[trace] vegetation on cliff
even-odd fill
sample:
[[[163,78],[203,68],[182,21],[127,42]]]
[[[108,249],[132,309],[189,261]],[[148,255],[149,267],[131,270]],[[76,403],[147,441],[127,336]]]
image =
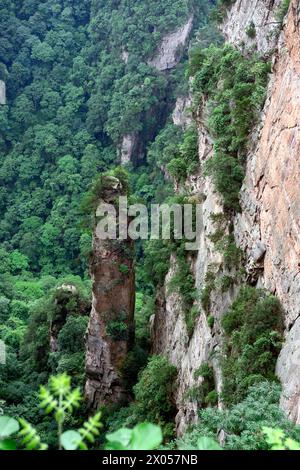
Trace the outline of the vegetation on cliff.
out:
[[[126,195],[131,187],[131,200],[147,204],[167,202],[195,202],[186,191],[185,181],[199,170],[198,133],[195,123],[183,129],[173,124],[171,114],[177,97],[187,93],[191,77],[195,116],[201,102],[205,102],[204,123],[214,140],[214,155],[205,165],[205,174],[211,178],[224,203],[225,214],[215,214],[216,230],[211,239],[224,261],[224,275],[217,281],[213,268],[209,265],[202,293],[197,291],[191,265],[195,257],[183,249],[184,241],[136,243],[137,282],[135,344],[119,368],[130,400],[102,412],[102,424],[113,433],[107,435],[107,449],[135,449],[143,443],[151,449],[175,438],[176,390],[177,370],[164,356],[151,356],[149,321],[154,312],[157,292],[164,284],[173,257],[175,269],[166,290],[180,296],[188,337],[192,338],[201,306],[207,315],[208,325],[213,329],[215,320],[211,313],[211,294],[216,288],[225,293],[242,278],[242,254],[235,243],[229,218],[240,209],[239,194],[243,180],[248,137],[263,106],[270,65],[268,61],[255,55],[245,57],[231,45],[224,45],[214,27],[207,23],[208,12],[215,1],[172,0],[44,0],[2,1],[0,9],[0,80],[6,81],[7,105],[0,105],[0,339],[6,343],[6,364],[0,364],[0,401],[5,415],[14,417],[5,422],[0,416],[0,448],[17,444],[7,439],[18,431],[17,417],[21,418],[23,446],[37,449],[52,448],[66,448],[86,448],[87,444],[105,446],[102,436],[99,440],[100,414],[81,425],[87,413],[84,404],[79,407],[84,381],[84,340],[90,308],[91,288],[88,269],[95,209],[105,187],[105,178],[118,178]],[[275,434],[284,447],[288,447],[288,438],[300,440],[299,430],[285,419],[279,408],[280,389],[275,380],[275,364],[283,336],[281,308],[277,298],[245,285],[221,322],[225,334],[222,354],[223,392],[218,396],[212,364],[206,363],[195,372],[195,381],[202,379],[201,384],[189,390],[185,397],[198,405],[200,422],[177,446],[187,448],[205,448],[202,437],[218,439],[221,429],[225,434],[224,447],[228,449],[270,449],[273,436],[266,438],[263,427],[283,429]],[[182,49],[178,54],[179,66],[163,74],[150,65],[164,36],[185,23],[192,13],[199,31],[198,39],[191,51],[187,77],[185,73],[188,57]],[[126,170],[119,167],[123,136],[137,138],[137,148]],[[118,341],[128,337],[127,328],[121,311],[119,316],[107,326],[108,335]],[[233,0],[218,0],[214,17],[220,20]],[[42,408],[56,412],[54,421],[38,408],[37,385],[42,385]],[[278,21],[282,22],[290,3],[284,0],[278,11]],[[220,398],[229,409],[224,411],[214,408]],[[79,430],[63,435],[62,424]],[[122,263],[117,268],[125,276],[128,266]],[[50,379],[50,389],[46,388],[50,375],[69,373]],[[214,441],[209,441],[210,448],[220,448]],[[138,425],[146,420],[156,425]],[[247,35],[255,34],[250,25]],[[174,181],[179,193],[174,196]],[[79,388],[72,392],[71,384]]]

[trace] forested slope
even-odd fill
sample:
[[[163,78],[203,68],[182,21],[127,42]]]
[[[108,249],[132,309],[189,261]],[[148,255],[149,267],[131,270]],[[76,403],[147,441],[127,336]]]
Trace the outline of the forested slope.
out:
[[[166,185],[156,157],[169,145],[176,147],[183,137],[182,129],[174,127],[169,119],[177,97],[186,94],[188,88],[184,75],[187,47],[181,46],[176,53],[177,66],[161,72],[149,63],[159,54],[159,47],[165,37],[181,28],[192,17],[195,30],[206,23],[209,2],[123,0],[119,1],[82,0],[38,1],[25,0],[21,2],[2,1],[0,11],[0,78],[6,85],[6,105],[0,105],[1,138],[0,181],[0,313],[1,319],[0,334],[7,347],[7,364],[0,366],[1,399],[5,400],[5,406],[35,422],[40,420],[35,411],[37,384],[47,382],[50,373],[69,372],[76,383],[83,384],[84,372],[84,336],[90,311],[91,285],[88,273],[88,262],[91,249],[90,213],[84,212],[85,196],[97,175],[119,165],[123,135],[138,135],[139,144],[129,164],[134,196],[146,202],[153,200],[161,201],[172,192],[172,184]],[[139,354],[141,364],[134,367],[132,385],[149,349],[148,318],[153,312],[153,287],[151,277],[141,269],[138,273],[138,311],[146,305],[147,315],[138,320],[138,336],[144,349]],[[142,247],[138,247],[138,260],[144,257]],[[152,144],[167,123],[166,129],[156,143]]]

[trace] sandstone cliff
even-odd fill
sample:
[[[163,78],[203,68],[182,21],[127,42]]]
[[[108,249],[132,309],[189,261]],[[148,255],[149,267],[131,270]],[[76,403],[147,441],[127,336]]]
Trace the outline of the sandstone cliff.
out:
[[[227,12],[222,29],[227,40],[246,54],[255,51],[272,58],[273,68],[268,90],[268,97],[258,125],[249,138],[245,180],[241,193],[242,212],[234,218],[234,236],[237,244],[244,252],[247,278],[251,285],[266,288],[280,299],[284,310],[286,329],[286,341],[278,361],[277,372],[283,384],[282,406],[290,417],[300,423],[300,365],[299,356],[300,334],[300,224],[300,194],[298,181],[300,176],[299,143],[299,121],[300,117],[299,72],[300,43],[299,32],[299,1],[292,0],[289,12],[279,36],[280,26],[275,16],[280,0],[259,0],[252,2],[245,0],[237,0]],[[172,259],[171,267],[165,287],[158,300],[158,310],[152,326],[154,352],[165,354],[178,367],[179,373],[176,400],[178,409],[177,422],[178,435],[189,425],[197,420],[197,403],[188,398],[187,391],[202,381],[193,375],[202,363],[207,362],[213,367],[217,392],[221,390],[222,382],[219,360],[223,334],[220,325],[220,319],[234,299],[239,288],[238,283],[224,294],[219,291],[212,292],[211,313],[216,320],[211,328],[201,305],[197,304],[200,313],[192,337],[189,338],[184,319],[180,296],[168,292],[168,281],[176,267],[176,259]],[[202,223],[204,228],[201,234],[198,256],[190,261],[199,293],[205,286],[205,280],[211,268],[217,277],[224,275],[223,257],[214,250],[210,237],[214,229],[210,215],[222,212],[222,203],[215,191],[211,180],[203,175],[204,162],[212,155],[212,140],[205,126],[205,102],[199,110],[197,120],[199,139],[200,172],[185,183],[189,193],[203,196]],[[251,38],[246,31],[250,25],[256,32]]]
[[[93,240],[93,253],[90,266],[90,270],[93,283],[92,309],[90,317],[86,339],[86,378],[85,395],[89,407],[95,409],[104,404],[115,403],[120,401],[126,397],[126,391],[123,387],[121,369],[127,354],[132,345],[134,333],[135,281],[133,259],[133,242],[129,240],[120,241],[116,240],[103,240],[99,239],[95,228]],[[117,204],[117,199],[120,195],[124,195],[124,189],[120,181],[115,178],[106,178],[105,187],[102,193],[102,198],[99,203]]]

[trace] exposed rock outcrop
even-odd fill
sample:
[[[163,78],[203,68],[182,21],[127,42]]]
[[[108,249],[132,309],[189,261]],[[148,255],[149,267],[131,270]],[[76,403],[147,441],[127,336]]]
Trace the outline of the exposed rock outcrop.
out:
[[[135,284],[133,257],[133,242],[129,240],[101,240],[95,228],[93,239],[93,253],[90,268],[93,285],[92,309],[89,322],[86,343],[87,347],[86,358],[86,378],[85,395],[89,408],[96,409],[101,405],[118,402],[125,398],[127,394],[122,381],[121,368],[133,342],[134,328]],[[102,199],[99,203],[117,204],[117,200],[120,195],[124,195],[124,189],[120,181],[115,178],[110,178],[106,182],[102,195]]]
[[[139,136],[136,134],[129,134],[124,136],[122,142],[120,150],[120,154],[121,164],[124,165],[130,162],[132,162],[135,157],[135,154],[138,148],[138,144]]]
[[[149,65],[155,68],[160,71],[164,71],[172,69],[179,63],[181,57],[178,53],[180,46],[184,46],[191,32],[193,25],[194,16],[192,14],[189,18],[186,24],[181,27],[176,31],[165,36],[160,46],[156,56],[148,62],[148,66]]]
[[[191,113],[189,110],[190,106],[191,108],[192,101],[190,97],[178,97],[176,101],[175,108],[173,112],[172,117],[174,125],[184,128],[186,128],[190,125],[192,124],[192,118]]]
[[[241,193],[242,212],[234,219],[234,234],[237,244],[244,251],[248,283],[267,289],[279,298],[285,313],[286,341],[278,361],[277,373],[283,385],[282,406],[296,423],[300,423],[300,193],[299,189],[300,171],[300,30],[300,13],[298,0],[292,0],[289,13],[279,38],[279,25],[274,15],[281,2],[276,0],[237,0],[228,11],[226,19],[222,27],[226,40],[247,53],[253,49],[264,55],[273,55],[273,71],[269,85],[267,101],[259,123],[249,138],[249,151],[246,168],[246,177]],[[177,430],[180,435],[189,423],[197,421],[197,405],[186,398],[186,391],[197,382],[194,377],[195,370],[204,362],[210,362],[214,368],[216,388],[219,392],[222,384],[218,355],[222,342],[220,319],[234,299],[238,289],[237,284],[226,293],[212,292],[210,313],[216,320],[211,330],[200,304],[199,315],[192,338],[188,338],[180,297],[167,291],[168,281],[176,268],[176,262],[173,258],[164,291],[159,298],[157,314],[153,322],[154,351],[167,355],[179,370]],[[209,178],[202,176],[203,164],[212,153],[212,141],[204,125],[202,116],[206,105],[204,102],[198,117],[200,173],[187,181],[186,187],[190,193],[202,196],[202,231],[197,259],[191,263],[199,293],[205,286],[205,279],[212,266],[218,279],[224,274],[221,254],[217,254],[210,240],[213,229],[211,214],[222,212],[222,205]],[[250,37],[247,30],[250,25],[256,29],[255,37]]]
[[[244,48],[252,48],[262,54],[268,53],[277,46],[278,31],[279,25],[276,15],[276,11],[282,0],[236,0],[231,7],[227,11],[226,18],[223,25],[222,30],[226,41],[233,44],[237,47]],[[252,30],[252,34],[248,31]]]
[[[248,157],[246,177],[241,195],[242,213],[236,220],[236,237],[248,256],[248,263],[256,263],[255,255],[257,246],[263,246],[265,250],[260,250],[261,256],[259,262],[263,261],[258,279],[260,284],[275,294],[280,300],[284,309],[287,332],[287,338],[278,362],[277,373],[283,384],[283,395],[282,404],[291,418],[300,423],[300,362],[299,358],[300,344],[300,193],[299,189],[300,171],[300,31],[300,20],[299,1],[293,0],[283,33],[280,38],[269,94],[264,113],[261,130],[255,136],[254,145]]]
[[[0,80],[0,105],[5,105],[6,103],[6,85],[4,81]]]
[[[210,313],[215,319],[214,325],[211,329],[208,324],[208,316],[199,301],[197,305],[199,314],[193,335],[189,339],[181,300],[178,294],[169,292],[168,285],[176,269],[176,259],[172,258],[171,267],[166,280],[165,286],[158,299],[158,306],[156,315],[153,321],[152,329],[153,351],[157,354],[164,354],[178,369],[178,389],[175,397],[178,410],[176,421],[178,435],[182,435],[188,425],[198,422],[197,402],[188,398],[188,391],[193,387],[201,384],[201,379],[195,379],[194,372],[205,363],[209,363],[213,366],[215,378],[216,390],[221,392],[222,382],[219,360],[219,353],[222,334],[220,324],[220,319],[234,298],[236,290],[232,289],[225,293],[212,293]],[[197,289],[200,293],[206,286],[206,275],[212,268],[217,276],[223,275],[223,258],[215,249],[209,237],[214,232],[215,228],[211,219],[211,214],[222,212],[222,205],[210,179],[205,177],[201,171],[198,175],[190,178],[186,183],[186,188],[191,195],[201,196],[202,204],[202,218],[201,225],[203,229],[200,237],[198,254],[191,262]],[[206,160],[211,157],[213,148],[211,138],[202,122],[202,110],[200,110],[198,118],[199,150],[199,160],[202,168]]]

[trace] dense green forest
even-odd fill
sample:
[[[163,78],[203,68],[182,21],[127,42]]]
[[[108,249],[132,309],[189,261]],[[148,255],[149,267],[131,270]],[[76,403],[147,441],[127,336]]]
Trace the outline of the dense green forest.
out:
[[[170,159],[171,150],[183,140],[182,131],[171,124],[168,118],[177,96],[188,89],[184,78],[186,55],[175,70],[161,74],[148,65],[164,35],[182,25],[193,11],[198,28],[205,25],[209,8],[208,2],[176,1],[76,1],[72,0],[48,1],[26,1],[19,2],[5,1],[1,3],[0,79],[6,82],[7,104],[0,108],[1,121],[0,202],[1,219],[0,226],[0,311],[1,319],[0,334],[7,347],[7,364],[0,366],[1,397],[5,410],[24,417],[42,429],[50,426],[36,411],[38,384],[46,383],[50,374],[68,372],[81,387],[84,376],[84,337],[90,308],[91,286],[88,273],[88,261],[91,248],[91,229],[82,210],[85,196],[97,175],[119,164],[117,148],[124,133],[138,132],[149,157],[133,164],[135,172],[131,172],[132,191],[136,199],[144,201],[163,200],[172,193],[172,184],[166,185],[157,161],[157,156]],[[140,268],[138,272],[137,321],[138,365],[136,355],[132,359],[133,376],[130,386],[136,381],[137,368],[145,364],[149,343],[147,322],[154,309],[153,286],[150,270]],[[69,318],[60,333],[58,353],[49,353],[49,327],[62,312],[67,312]],[[76,285],[76,298],[58,289],[63,284]],[[137,261],[144,260],[144,249],[141,245],[137,249]],[[127,63],[121,58],[124,50],[130,55]]]
[[[185,130],[173,124],[171,116],[177,97],[188,95],[190,77],[195,107],[203,95],[213,104],[208,126],[216,142],[214,155],[206,168],[223,200],[227,217],[239,210],[239,193],[244,175],[243,160],[246,138],[264,101],[270,63],[255,55],[247,59],[230,45],[224,45],[213,23],[209,20],[210,10],[218,4],[213,16],[219,18],[228,1],[190,0],[2,0],[0,8],[0,79],[6,83],[7,105],[0,105],[0,338],[7,346],[7,363],[0,366],[0,405],[6,415],[23,418],[34,425],[42,438],[51,448],[56,446],[56,424],[39,406],[38,385],[48,385],[50,376],[67,373],[72,380],[72,385],[82,390],[84,382],[85,335],[91,306],[91,284],[88,268],[92,237],[91,224],[92,215],[87,213],[86,202],[96,177],[120,165],[119,150],[123,135],[138,134],[141,144],[140,152],[127,167],[132,200],[145,203],[188,200],[188,194],[174,195],[174,181],[179,185],[199,167],[197,133],[194,124]],[[190,393],[199,404],[201,423],[189,431],[182,440],[175,442],[175,406],[172,399],[177,369],[161,356],[150,356],[149,319],[154,312],[156,291],[163,283],[169,268],[170,254],[176,253],[179,269],[170,286],[182,295],[188,332],[192,335],[198,312],[194,309],[195,283],[181,242],[136,243],[136,342],[122,369],[133,401],[101,412],[105,431],[114,432],[123,426],[132,428],[145,421],[160,425],[167,448],[196,446],[200,435],[216,439],[220,428],[229,433],[228,449],[264,449],[269,447],[261,427],[281,428],[287,436],[299,441],[300,431],[287,421],[279,408],[280,388],[276,381],[274,370],[283,332],[280,308],[275,298],[245,286],[223,320],[228,354],[222,370],[226,378],[223,398],[229,410],[221,411],[214,407],[218,399],[209,365],[198,372],[204,379],[204,386]],[[164,36],[185,23],[192,13],[195,19],[191,38],[192,50],[182,50],[178,66],[166,72],[159,72],[147,63],[155,54]],[[229,235],[225,240],[221,220],[215,220],[219,228],[215,236],[216,248],[239,266],[241,255]],[[85,406],[75,397],[71,415],[66,418],[67,428],[79,427],[87,414]],[[57,352],[51,352],[49,334],[56,321],[62,317],[66,320],[59,333]],[[214,287],[212,275],[201,294],[201,302],[209,314],[210,294]],[[257,328],[254,349],[249,352],[252,341],[250,330],[259,320],[261,328]],[[57,384],[52,377],[52,394],[59,386],[67,388],[66,397],[70,392],[70,383]],[[89,423],[94,436],[98,438],[99,419]],[[158,447],[163,441],[155,429],[153,439]],[[250,311],[250,319],[238,315],[242,309]],[[236,282],[227,276],[223,283]],[[63,288],[72,285],[76,293]],[[97,445],[105,445],[101,437]],[[258,359],[253,368],[253,356]]]

